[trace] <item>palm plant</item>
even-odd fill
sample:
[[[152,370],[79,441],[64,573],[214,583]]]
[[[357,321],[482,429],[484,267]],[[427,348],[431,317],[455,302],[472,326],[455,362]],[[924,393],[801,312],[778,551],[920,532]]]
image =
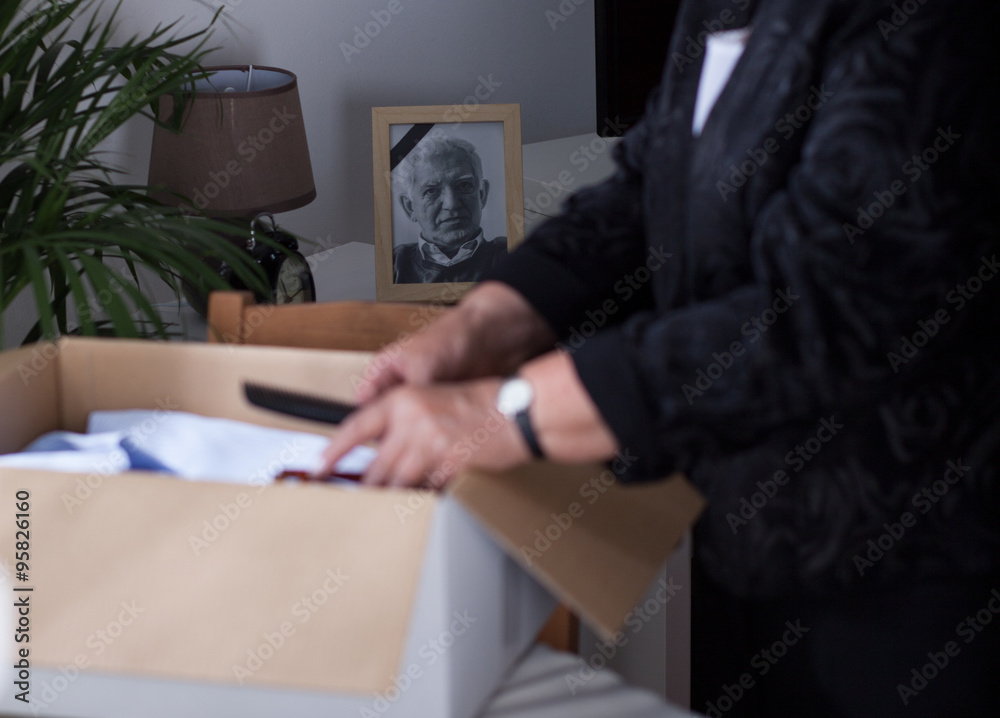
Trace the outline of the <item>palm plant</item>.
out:
[[[169,93],[180,108],[199,77],[211,26],[185,35],[176,34],[174,25],[157,27],[151,34],[112,44],[116,8],[107,21],[100,21],[96,0],[3,0],[0,10],[0,339],[3,311],[25,289],[33,293],[39,320],[25,338],[25,342],[72,332],[126,336],[165,336],[169,331],[151,302],[150,276],[158,278],[179,293],[182,280],[218,289],[227,286],[204,260],[207,255],[226,262],[250,288],[263,288],[264,275],[241,249],[223,236],[234,234],[233,226],[184,215],[178,208],[164,206],[148,197],[144,187],[114,182],[117,171],[95,149],[102,140],[135,115],[142,114],[157,122],[157,100]],[[182,111],[165,121],[178,131]]]

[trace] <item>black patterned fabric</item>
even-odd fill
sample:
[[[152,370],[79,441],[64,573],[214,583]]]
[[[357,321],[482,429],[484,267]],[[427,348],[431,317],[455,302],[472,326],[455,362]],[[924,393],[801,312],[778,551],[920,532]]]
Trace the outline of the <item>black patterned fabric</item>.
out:
[[[925,577],[986,575],[1000,568],[998,309],[1000,305],[997,57],[987,34],[995,29],[996,4],[955,1],[862,2],[759,0],[746,50],[697,140],[689,129],[703,56],[704,29],[728,3],[687,3],[681,15],[662,84],[650,101],[646,117],[615,149],[619,170],[610,181],[577,193],[563,215],[540,227],[495,275],[525,295],[559,334],[585,385],[622,445],[638,458],[623,481],[649,480],[682,470],[707,496],[709,507],[695,529],[696,554],[712,578],[736,595],[758,597]]]

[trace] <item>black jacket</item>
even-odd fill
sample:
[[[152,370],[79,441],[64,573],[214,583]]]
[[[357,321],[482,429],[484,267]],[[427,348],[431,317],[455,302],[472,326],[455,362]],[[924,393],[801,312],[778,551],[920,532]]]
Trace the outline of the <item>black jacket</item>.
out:
[[[642,121],[616,149],[619,172],[604,184],[578,192],[562,215],[539,228],[495,275],[523,293],[558,332],[590,394],[621,443],[638,458],[622,481],[646,480],[683,470],[705,494],[710,505],[695,530],[696,555],[715,579],[737,594],[753,597],[858,584],[995,571],[1000,564],[998,464],[1000,382],[997,333],[1000,182],[996,146],[997,73],[987,33],[994,31],[995,4],[931,0],[905,3],[761,0],[748,47],[697,140],[690,129],[706,27],[730,2],[688,2],[681,12],[664,78]]]

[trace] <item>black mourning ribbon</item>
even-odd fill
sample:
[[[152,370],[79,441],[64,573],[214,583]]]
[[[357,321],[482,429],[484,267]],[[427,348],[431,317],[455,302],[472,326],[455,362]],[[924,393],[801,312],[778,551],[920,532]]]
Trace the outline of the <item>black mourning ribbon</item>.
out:
[[[413,149],[431,130],[434,126],[434,123],[419,123],[412,126],[403,137],[390,151],[390,171],[394,170]]]

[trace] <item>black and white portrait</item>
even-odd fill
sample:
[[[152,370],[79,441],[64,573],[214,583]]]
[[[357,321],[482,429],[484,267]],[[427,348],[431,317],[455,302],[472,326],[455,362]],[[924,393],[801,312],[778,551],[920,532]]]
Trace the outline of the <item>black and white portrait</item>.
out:
[[[506,223],[506,185],[504,173],[504,131],[502,122],[464,122],[460,123],[397,124],[390,127],[392,196],[393,264],[393,283],[398,284],[477,282],[508,253]]]

